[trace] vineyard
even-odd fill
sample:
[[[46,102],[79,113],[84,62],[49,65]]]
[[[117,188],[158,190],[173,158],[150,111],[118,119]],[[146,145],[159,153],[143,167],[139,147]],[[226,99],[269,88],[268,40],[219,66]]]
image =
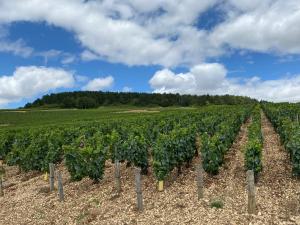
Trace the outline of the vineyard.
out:
[[[47,126],[32,126],[26,125],[11,127],[2,127],[0,131],[0,155],[3,165],[0,171],[3,182],[3,195],[0,200],[5,208],[0,209],[0,217],[4,218],[5,224],[23,223],[41,224],[45,223],[72,224],[149,224],[153,223],[188,224],[244,224],[252,221],[260,224],[279,223],[287,221],[291,224],[297,223],[299,204],[297,179],[300,175],[300,126],[299,121],[300,107],[295,104],[279,104],[264,103],[255,105],[223,105],[194,108],[164,110],[156,113],[149,113],[109,116],[103,116],[101,120],[90,120],[55,124]],[[49,168],[49,164],[54,164],[56,172],[62,173],[62,183],[64,190],[64,200],[59,202],[55,191],[49,192],[48,177],[55,179]],[[253,171],[256,190],[255,195],[256,206],[253,213],[247,213],[247,182],[246,171]],[[143,209],[136,205],[136,195],[140,197],[139,201],[143,201]],[[28,201],[33,198],[35,203],[42,205],[41,209]],[[140,172],[142,179],[135,177],[134,170]],[[9,211],[16,207],[17,214]],[[28,217],[24,215],[24,210],[29,212]]]
[[[269,119],[273,125],[276,129],[280,136],[281,141],[285,148],[288,152],[292,165],[292,171],[295,176],[300,176],[300,136],[299,111],[299,107],[295,107],[295,105],[289,104],[281,104],[279,105],[269,104],[264,105],[264,109]]]

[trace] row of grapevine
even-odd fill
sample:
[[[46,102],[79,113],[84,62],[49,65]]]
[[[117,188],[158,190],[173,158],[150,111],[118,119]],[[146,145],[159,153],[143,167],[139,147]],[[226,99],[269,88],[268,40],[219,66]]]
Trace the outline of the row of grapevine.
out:
[[[279,134],[282,143],[289,154],[292,165],[292,173],[296,176],[300,176],[300,128],[298,118],[299,113],[300,115],[300,110],[299,105],[295,104],[281,103],[282,104],[263,103],[263,108],[267,116]]]
[[[84,136],[77,138],[73,144],[64,146],[65,163],[71,176],[72,180],[81,180],[82,178],[87,176],[96,181],[102,179],[104,172],[104,167],[106,159],[107,147],[103,144],[105,143],[104,136],[98,132],[91,137],[92,138],[87,138]]]
[[[6,157],[6,156],[10,151],[14,142],[15,136],[16,131],[6,130],[1,132],[0,133],[0,159],[2,159]]]
[[[114,120],[103,122],[87,123],[77,127],[71,126],[60,126],[55,127],[1,132],[0,152],[2,157],[10,165],[17,165],[24,171],[34,170],[47,171],[49,163],[58,163],[64,160],[73,180],[80,180],[84,177],[89,177],[98,182],[104,175],[105,162],[110,159],[113,163],[116,160],[141,168],[144,174],[148,172],[148,167],[152,165],[157,179],[162,180],[175,168],[180,169],[183,164],[190,163],[196,153],[196,136],[200,136],[202,157],[204,168],[207,172],[215,174],[222,163],[226,152],[232,144],[241,125],[249,115],[252,106],[212,106],[200,108],[196,110],[178,111],[163,115],[155,115],[137,119]]]
[[[196,145],[195,136],[195,129],[192,129],[192,127],[185,128],[175,127],[172,131],[166,134],[160,134],[157,139],[156,143],[154,144],[153,151],[153,165],[154,171],[156,178],[160,181],[164,180],[167,175],[176,167],[177,167],[179,171],[182,165],[187,162],[191,162],[195,154],[196,148],[195,143]]]
[[[217,174],[219,171],[219,167],[223,164],[225,155],[228,150],[234,141],[236,136],[239,131],[241,126],[246,120],[248,118],[251,111],[251,108],[241,110],[237,110],[233,112],[229,115],[227,115],[227,118],[223,118],[222,122],[218,124],[217,128],[215,133],[211,134],[207,132],[202,133],[201,138],[201,154],[203,163],[203,167],[205,171],[211,174]]]
[[[261,129],[261,120],[260,107],[256,106],[252,113],[251,120],[251,124],[249,125],[248,132],[248,141],[245,147],[245,166],[247,170],[253,170],[255,176],[257,179],[257,176],[262,169],[262,157],[263,141],[263,137]]]
[[[25,171],[35,170],[46,171],[48,170],[48,165],[51,161],[55,163],[61,161],[62,155],[62,150],[63,136],[61,130],[48,130],[46,133],[41,130],[37,129],[29,132],[24,131],[20,131],[15,134],[13,143],[12,143],[10,151],[6,155],[5,159],[8,165],[19,165],[20,168]]]

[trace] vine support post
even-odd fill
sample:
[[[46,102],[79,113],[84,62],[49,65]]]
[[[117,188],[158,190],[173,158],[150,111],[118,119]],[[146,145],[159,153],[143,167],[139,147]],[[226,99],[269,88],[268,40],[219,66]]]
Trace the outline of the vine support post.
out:
[[[255,192],[254,174],[253,170],[248,170],[247,173],[247,180],[248,198],[248,213],[251,214],[255,214],[256,212]]]
[[[57,172],[58,184],[59,200],[60,201],[64,201],[64,196],[63,185],[62,180],[61,171],[59,171]]]
[[[49,163],[49,177],[50,191],[51,193],[54,189],[54,182],[55,172],[55,168],[53,163]]]
[[[3,178],[5,173],[5,169],[3,165],[2,166],[2,161],[0,161],[0,197],[3,196],[4,196],[3,185]]]
[[[119,160],[116,160],[115,163],[115,180],[116,190],[119,195],[121,191],[121,187],[120,172],[120,164]]]
[[[3,185],[3,177],[4,176],[0,175],[0,197],[3,196],[4,196]]]
[[[200,139],[200,135],[197,131],[195,138],[195,142],[196,148],[195,155],[197,158],[200,154],[200,146],[201,148],[200,144],[201,146]]]
[[[203,169],[201,161],[196,167],[197,177],[197,185],[198,199],[199,201],[202,197],[203,198],[204,193],[203,186],[204,188],[203,177]]]
[[[143,201],[142,196],[141,179],[141,168],[137,168],[136,166],[135,171],[135,181],[137,197],[137,208],[139,212],[143,211]]]

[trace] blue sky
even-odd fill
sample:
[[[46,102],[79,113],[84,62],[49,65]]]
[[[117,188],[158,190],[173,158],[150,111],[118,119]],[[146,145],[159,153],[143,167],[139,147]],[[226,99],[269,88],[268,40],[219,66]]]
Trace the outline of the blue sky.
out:
[[[300,24],[300,3],[296,0],[268,0],[264,1],[212,0],[199,1],[193,0],[180,1],[174,0],[157,1],[117,0],[105,1],[57,0],[48,1],[36,0],[0,0],[0,40],[0,108],[12,108],[19,107],[47,93],[78,90],[96,90],[150,92],[192,94],[228,94],[241,95],[273,101],[300,101],[300,27],[294,25]]]

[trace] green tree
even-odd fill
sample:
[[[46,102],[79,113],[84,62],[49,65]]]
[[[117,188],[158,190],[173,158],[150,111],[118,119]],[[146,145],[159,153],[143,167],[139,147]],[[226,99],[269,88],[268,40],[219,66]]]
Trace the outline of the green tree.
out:
[[[96,108],[97,106],[96,100],[92,98],[88,97],[80,97],[79,99],[78,97],[77,106],[77,107],[81,109]]]

